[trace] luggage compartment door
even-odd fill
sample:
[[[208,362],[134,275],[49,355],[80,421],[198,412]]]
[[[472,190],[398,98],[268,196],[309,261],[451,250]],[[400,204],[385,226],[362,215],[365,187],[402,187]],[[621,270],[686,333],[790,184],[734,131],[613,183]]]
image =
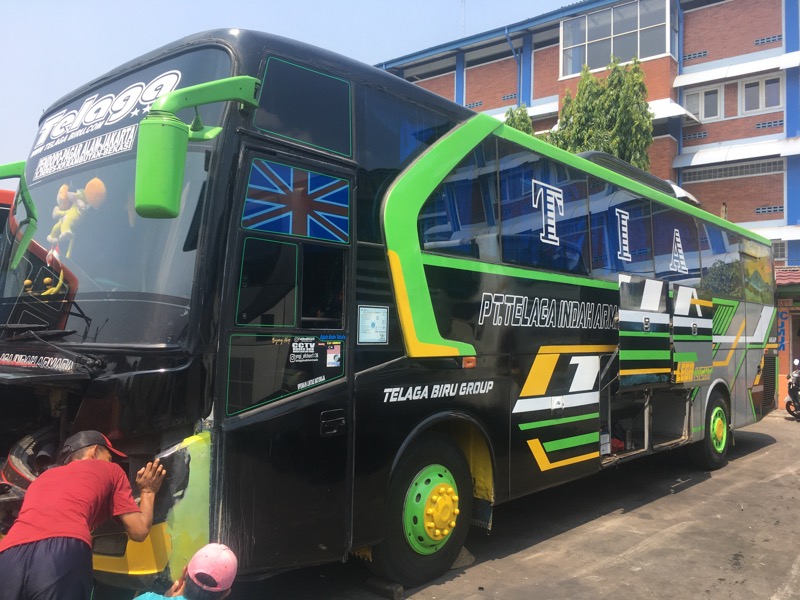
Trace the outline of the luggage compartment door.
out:
[[[669,386],[671,382],[672,366],[670,323],[670,315],[667,308],[668,283],[635,275],[619,274],[620,292],[619,331],[619,380],[621,389],[645,387]]]
[[[712,327],[714,308],[711,298],[692,287],[674,284],[672,300],[672,315],[673,369],[672,380],[675,385],[681,387],[695,387],[698,383],[710,380],[713,368],[713,354]]]

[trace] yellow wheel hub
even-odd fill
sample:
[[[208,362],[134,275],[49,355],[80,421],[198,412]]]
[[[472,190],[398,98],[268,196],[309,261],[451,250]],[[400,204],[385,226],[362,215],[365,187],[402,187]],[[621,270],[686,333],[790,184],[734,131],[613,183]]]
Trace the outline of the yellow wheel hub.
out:
[[[432,464],[422,469],[412,481],[407,493],[403,509],[403,525],[407,540],[415,552],[422,555],[429,555],[436,552],[446,544],[457,523],[457,518],[460,512],[459,507],[458,487],[452,474],[444,465]]]
[[[447,537],[456,525],[455,517],[459,514],[458,503],[458,497],[453,487],[448,485],[441,485],[431,491],[425,503],[425,532],[431,539],[439,541]]]

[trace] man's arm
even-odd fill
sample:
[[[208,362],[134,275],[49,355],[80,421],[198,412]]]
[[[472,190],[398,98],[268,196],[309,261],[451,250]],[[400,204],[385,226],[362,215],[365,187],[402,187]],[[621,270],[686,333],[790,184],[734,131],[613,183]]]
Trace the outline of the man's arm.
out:
[[[144,541],[148,535],[152,526],[155,495],[160,488],[166,473],[158,458],[148,464],[137,472],[136,481],[141,493],[140,512],[127,513],[119,516],[122,523],[129,537],[136,542]]]

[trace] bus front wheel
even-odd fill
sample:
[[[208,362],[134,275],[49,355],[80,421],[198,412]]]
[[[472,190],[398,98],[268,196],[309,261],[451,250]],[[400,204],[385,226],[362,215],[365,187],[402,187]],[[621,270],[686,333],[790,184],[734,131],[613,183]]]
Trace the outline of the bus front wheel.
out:
[[[708,470],[715,470],[724,466],[727,462],[727,456],[730,444],[731,432],[729,428],[729,417],[727,405],[721,393],[714,390],[709,399],[704,424],[704,439],[691,445],[690,448],[692,461],[699,467]]]
[[[407,587],[416,587],[444,574],[454,562],[463,546],[469,527],[472,509],[473,492],[469,468],[461,450],[445,437],[429,434],[413,443],[403,456],[391,481],[389,493],[387,536],[373,551],[373,565],[380,574]]]

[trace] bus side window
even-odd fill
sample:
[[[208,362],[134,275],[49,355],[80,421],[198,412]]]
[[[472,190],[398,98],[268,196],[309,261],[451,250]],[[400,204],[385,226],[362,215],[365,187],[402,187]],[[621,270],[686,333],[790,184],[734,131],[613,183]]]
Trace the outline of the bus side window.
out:
[[[293,326],[295,322],[297,246],[258,238],[246,238],[244,242],[242,262],[239,285],[236,318],[237,325],[264,326]]]
[[[303,248],[302,269],[302,303],[301,326],[311,328],[342,329],[343,313],[345,253],[343,249],[331,246],[305,244]]]
[[[693,216],[657,204],[653,204],[652,220],[654,228],[658,233],[654,238],[656,278],[665,281],[671,281],[680,282],[685,285],[697,285],[700,280],[700,272],[699,239],[697,224]]]
[[[742,259],[740,252],[740,239],[738,235],[708,223],[700,224],[700,233],[702,278],[699,289],[712,296],[719,296],[741,300],[743,296]]]

